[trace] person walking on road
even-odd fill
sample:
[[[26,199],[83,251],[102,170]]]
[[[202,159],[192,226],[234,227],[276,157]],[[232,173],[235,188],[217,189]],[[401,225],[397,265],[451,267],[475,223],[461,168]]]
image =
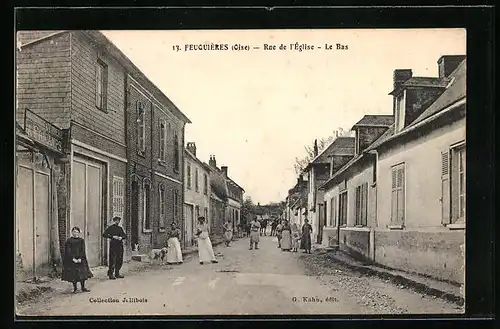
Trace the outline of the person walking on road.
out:
[[[123,262],[123,255],[124,251],[123,244],[123,240],[126,239],[126,235],[123,229],[119,224],[122,218],[119,217],[113,217],[113,224],[108,227],[105,231],[102,236],[106,238],[110,239],[109,252],[109,264],[108,277],[113,280],[117,278],[123,278],[123,275],[120,274],[120,270],[122,266]]]
[[[293,223],[291,227],[292,233],[291,232],[292,244],[292,251],[294,252],[298,252],[299,245],[300,235],[297,224],[295,223]]]
[[[285,220],[284,223],[282,231],[281,247],[282,251],[291,251],[292,246],[291,235],[291,228],[287,220]]]
[[[183,260],[180,242],[179,243],[180,231],[175,221],[171,223],[171,227],[167,234],[168,239],[167,242],[167,264],[182,264]]]
[[[312,226],[308,223],[308,219],[305,219],[304,224],[302,228],[301,249],[304,249],[306,253],[311,253],[311,242]]]
[[[254,245],[256,250],[259,250],[258,245],[260,238],[260,223],[258,222],[256,217],[251,221],[250,226],[250,246],[249,250],[253,250]]]
[[[276,234],[278,241],[278,248],[282,248],[281,247],[282,232],[283,226],[281,222],[279,222],[276,228]]]
[[[73,227],[71,231],[72,236],[65,242],[65,252],[63,260],[62,280],[70,282],[73,284],[73,293],[77,293],[77,283],[80,282],[82,292],[89,292],[90,290],[85,287],[85,281],[89,278],[93,277],[93,275],[89,268],[86,256],[85,245],[85,241],[80,236],[80,227]]]
[[[271,226],[271,236],[275,236],[276,232],[276,228],[278,223],[277,224],[277,220],[276,219],[272,221]]]
[[[208,232],[208,225],[205,220],[205,217],[198,217],[197,234],[198,250],[200,266],[205,262],[218,263],[214,253],[210,238]]]
[[[229,247],[232,240],[233,234],[233,228],[231,223],[229,219],[224,223],[223,227],[224,231],[224,238],[226,246],[227,247]]]

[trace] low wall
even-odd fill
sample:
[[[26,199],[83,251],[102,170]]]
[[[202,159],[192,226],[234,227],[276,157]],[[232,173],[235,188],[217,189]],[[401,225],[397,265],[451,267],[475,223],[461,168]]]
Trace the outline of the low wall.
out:
[[[409,231],[405,230],[395,231],[375,231],[375,262],[393,268],[409,272],[415,272],[439,279],[462,284],[465,279],[465,231],[461,230],[453,231]]]
[[[344,251],[357,258],[368,260],[370,257],[370,231],[350,230],[347,228],[340,230],[340,250]]]
[[[322,246],[325,247],[332,247],[338,245],[337,232],[337,228],[325,227],[323,230],[322,242]]]

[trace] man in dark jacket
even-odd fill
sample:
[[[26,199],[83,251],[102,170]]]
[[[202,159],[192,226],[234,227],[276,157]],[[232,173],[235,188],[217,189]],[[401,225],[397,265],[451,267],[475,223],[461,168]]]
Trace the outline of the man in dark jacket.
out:
[[[109,266],[108,275],[109,279],[124,278],[119,272],[122,266],[123,262],[123,252],[124,254],[123,244],[122,240],[126,238],[126,235],[123,229],[119,224],[122,218],[119,217],[113,217],[113,224],[108,227],[103,234],[103,237],[110,239],[109,256],[109,261],[108,259]]]

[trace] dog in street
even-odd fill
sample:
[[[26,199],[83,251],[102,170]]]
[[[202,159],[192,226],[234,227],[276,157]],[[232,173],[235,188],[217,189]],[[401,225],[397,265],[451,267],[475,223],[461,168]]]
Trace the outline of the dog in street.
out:
[[[151,260],[163,265],[166,259],[167,252],[167,248],[165,247],[164,247],[160,249],[152,249],[149,256]]]

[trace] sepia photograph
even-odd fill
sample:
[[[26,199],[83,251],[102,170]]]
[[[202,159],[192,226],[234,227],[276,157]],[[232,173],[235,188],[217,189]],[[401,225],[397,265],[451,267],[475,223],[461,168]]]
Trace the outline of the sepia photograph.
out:
[[[465,314],[466,171],[466,129],[467,33],[466,28],[344,29],[126,30],[20,30],[16,32],[15,67],[15,311],[17,316],[127,316],[272,315],[405,315]]]

